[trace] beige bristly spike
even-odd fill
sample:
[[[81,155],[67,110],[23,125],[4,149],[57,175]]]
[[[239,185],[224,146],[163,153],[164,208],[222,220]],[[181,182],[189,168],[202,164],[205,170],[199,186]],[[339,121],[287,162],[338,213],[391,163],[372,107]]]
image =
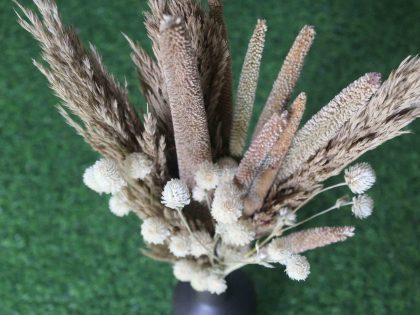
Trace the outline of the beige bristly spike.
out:
[[[299,126],[305,107],[307,98],[305,93],[301,93],[296,99],[289,110],[289,117],[287,125],[265,160],[263,166],[250,191],[244,201],[244,214],[248,216],[259,210],[262,206],[265,198],[272,185],[275,180],[281,164],[289,148],[295,134]]]
[[[261,61],[265,40],[265,35],[267,28],[265,20],[258,20],[257,24],[249,43],[247,52],[244,61],[240,77],[234,111],[230,142],[230,151],[231,155],[238,157],[242,156],[245,144],[250,121],[252,114],[259,75]]]
[[[211,161],[211,150],[209,133],[199,75],[196,60],[186,33],[180,18],[169,16],[164,16],[160,26],[160,30],[161,34],[159,40],[160,54],[164,78],[167,88],[172,117],[180,178],[185,181],[190,189],[194,186],[194,172],[200,164],[206,161]]]
[[[286,105],[297,82],[304,64],[304,60],[312,44],[316,33],[313,26],[304,26],[296,38],[291,48],[288,53],[276,80],[271,91],[267,101],[261,114],[253,135],[254,139],[258,135],[265,123],[271,116],[275,112],[281,112]]]
[[[343,241],[350,237],[354,236],[354,227],[348,226],[344,226],[342,227],[324,227],[314,228],[308,229],[293,233],[282,238],[285,242],[290,248],[293,254],[297,254],[301,253],[317,248],[327,246],[327,245]]]
[[[380,75],[377,73],[368,73],[352,83],[344,89],[306,123],[297,133],[281,167],[278,176],[279,181],[286,179],[291,175],[314,154],[337,134],[338,130],[354,115],[365,106],[374,93],[377,91],[380,85]]]
[[[235,178],[236,182],[240,184],[245,191],[248,190],[255,179],[269,153],[278,140],[280,136],[287,124],[288,113],[286,111],[280,115],[281,114],[274,113],[270,120],[265,125],[261,132],[252,142],[240,163]]]

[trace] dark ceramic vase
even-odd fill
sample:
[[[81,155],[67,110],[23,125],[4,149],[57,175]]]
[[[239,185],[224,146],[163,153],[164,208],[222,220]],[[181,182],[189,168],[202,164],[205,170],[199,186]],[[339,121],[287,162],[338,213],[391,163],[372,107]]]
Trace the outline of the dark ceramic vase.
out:
[[[229,275],[226,279],[228,288],[225,293],[218,295],[207,292],[197,292],[186,282],[178,282],[173,293],[173,315],[255,315],[256,309],[256,301],[254,288],[251,282],[242,271],[237,270]]]

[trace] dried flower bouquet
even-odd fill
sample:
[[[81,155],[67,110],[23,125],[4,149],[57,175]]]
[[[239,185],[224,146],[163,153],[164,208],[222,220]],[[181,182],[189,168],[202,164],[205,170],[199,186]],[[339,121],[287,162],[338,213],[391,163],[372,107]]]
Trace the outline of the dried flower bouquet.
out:
[[[314,27],[304,26],[292,46],[277,77],[254,132],[250,146],[245,147],[255,96],[266,31],[266,21],[258,20],[246,53],[235,100],[232,95],[231,54],[220,0],[208,0],[208,8],[203,8],[197,0],[149,0],[150,11],[145,14],[147,32],[153,44],[154,58],[149,56],[137,43],[126,37],[133,50],[132,57],[138,72],[141,90],[149,107],[142,122],[128,98],[127,92],[107,71],[94,47],[85,48],[73,30],[62,24],[55,2],[51,0],[34,0],[41,17],[17,3],[24,17],[19,16],[19,23],[40,42],[44,64],[34,62],[63,103],[57,108],[65,119],[102,158],[85,171],[83,178],[85,184],[96,192],[110,194],[109,207],[116,216],[124,216],[133,211],[142,221],[141,232],[148,249],[143,252],[152,258],[173,263],[174,274],[177,279],[190,282],[195,290],[220,294],[226,290],[225,276],[244,265],[257,264],[268,267],[277,263],[284,265],[287,275],[293,280],[305,280],[311,271],[308,261],[301,253],[344,240],[354,235],[354,227],[322,227],[287,233],[292,229],[322,214],[348,206],[356,218],[364,219],[372,213],[373,200],[364,193],[375,183],[375,172],[366,162],[347,167],[343,183],[324,188],[323,181],[338,174],[361,155],[388,140],[407,132],[402,129],[420,115],[420,61],[418,57],[407,57],[383,84],[378,73],[365,74],[345,88],[299,129],[307,95],[301,93],[291,102],[291,95],[315,35]],[[296,212],[320,193],[339,186],[347,186],[355,197],[338,199],[331,207],[312,216],[298,220]]]

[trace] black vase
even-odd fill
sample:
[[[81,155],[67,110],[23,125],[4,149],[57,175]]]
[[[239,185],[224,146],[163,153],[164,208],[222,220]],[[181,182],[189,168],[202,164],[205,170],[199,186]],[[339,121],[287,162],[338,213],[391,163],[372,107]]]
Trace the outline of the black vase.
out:
[[[252,282],[246,276],[242,271],[238,270],[229,275],[226,279],[228,288],[225,293],[218,295],[207,292],[198,292],[193,289],[189,283],[185,282],[178,282],[173,293],[173,315],[255,315],[256,311],[256,300],[255,293]]]

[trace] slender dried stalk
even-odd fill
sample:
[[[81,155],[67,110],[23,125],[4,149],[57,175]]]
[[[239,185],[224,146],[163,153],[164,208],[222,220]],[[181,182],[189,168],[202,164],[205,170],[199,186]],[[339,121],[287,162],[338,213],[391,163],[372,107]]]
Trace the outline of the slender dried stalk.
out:
[[[274,84],[271,92],[261,114],[254,132],[254,138],[258,135],[266,121],[269,119],[274,112],[279,112],[283,111],[299,78],[302,68],[304,64],[304,60],[313,42],[315,35],[315,30],[313,26],[304,26],[296,38],[290,50],[287,55],[282,67]]]
[[[161,47],[161,58],[162,68],[168,92],[175,137],[177,155],[180,178],[184,180],[191,189],[194,183],[194,172],[201,163],[205,161],[211,161],[211,153],[209,133],[197,66],[189,40],[180,19],[172,17],[166,16],[162,22],[159,46]]]
[[[306,103],[306,95],[302,92],[296,99],[289,110],[287,125],[276,143],[268,154],[264,161],[264,165],[253,185],[249,194],[247,195],[252,197],[247,200],[246,198],[244,213],[248,216],[261,209],[265,198],[275,180],[281,164],[288,150],[293,138],[302,118]]]
[[[267,29],[265,20],[258,20],[256,27],[249,43],[241,73],[239,82],[236,102],[234,110],[233,121],[230,139],[230,153],[234,156],[238,157],[242,156],[253,108],[259,75],[261,59],[265,41],[265,34]]]
[[[71,126],[97,151],[107,157],[115,159],[123,159],[126,154],[140,149],[137,138],[144,129],[133,107],[128,100],[126,89],[122,88],[107,71],[103,65],[99,56],[92,46],[90,50],[86,50],[73,30],[67,27],[63,26],[55,2],[48,0],[34,0],[42,19],[16,2],[26,18],[19,16],[18,23],[38,40],[42,49],[42,58],[47,62],[48,67],[35,62],[35,64],[46,77],[55,93],[63,102],[63,107],[59,107],[60,112]],[[67,110],[78,117],[82,124],[73,119]]]
[[[310,250],[329,245],[335,243],[343,241],[350,237],[354,236],[354,227],[348,226],[341,227],[323,227],[307,229],[300,231],[292,233],[282,238],[294,254],[299,254]]]
[[[314,154],[321,148],[325,146],[337,133],[340,128],[356,113],[367,104],[372,95],[376,92],[380,85],[380,75],[376,73],[368,73],[351,84],[337,95],[329,104],[325,106],[315,115],[299,130],[294,139],[290,149],[279,171],[278,178],[281,181],[287,178],[297,170]]]

